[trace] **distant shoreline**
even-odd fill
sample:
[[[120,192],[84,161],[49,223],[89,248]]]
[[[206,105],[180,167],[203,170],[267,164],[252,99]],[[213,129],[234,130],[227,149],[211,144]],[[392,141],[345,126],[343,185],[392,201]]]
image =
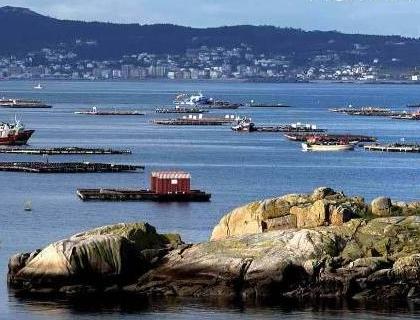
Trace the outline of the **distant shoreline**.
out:
[[[173,83],[171,82],[192,83],[196,82],[199,83],[205,82],[224,83],[246,83],[265,84],[263,83],[272,84],[344,84],[367,85],[420,85],[420,81],[388,80],[368,81],[348,80],[350,81],[328,80],[319,80],[297,81],[280,81],[260,79],[178,79],[156,78],[151,78],[147,79],[96,79],[92,80],[88,79],[0,79],[0,83],[3,82],[19,81],[24,82],[35,82],[33,83],[42,82],[58,81],[67,82],[75,81],[86,82],[128,82],[132,83],[137,82],[164,82]]]

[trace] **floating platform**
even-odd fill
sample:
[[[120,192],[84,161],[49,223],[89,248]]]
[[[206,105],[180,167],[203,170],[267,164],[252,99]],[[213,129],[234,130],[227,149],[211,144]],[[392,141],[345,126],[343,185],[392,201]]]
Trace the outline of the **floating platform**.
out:
[[[328,129],[314,128],[296,127],[289,125],[280,125],[276,126],[254,126],[250,132],[287,132],[287,133],[292,132],[296,132],[315,133],[320,133],[328,131],[326,130]]]
[[[77,194],[81,200],[86,201],[147,201],[170,202],[202,202],[209,201],[212,195],[199,190],[190,190],[189,192],[181,193],[161,194],[150,190],[136,189],[108,189],[102,188],[100,189],[77,189]]]
[[[192,116],[174,119],[163,119],[153,120],[153,123],[159,125],[183,126],[211,126],[226,125],[235,123],[239,119],[233,116],[229,116],[217,118],[204,118],[200,116]]]
[[[393,119],[402,120],[409,120],[420,121],[420,112],[416,112],[418,113],[410,113],[402,114],[395,116],[390,117]]]
[[[252,104],[252,103],[248,105],[248,107],[255,108],[289,108],[292,106],[285,104],[280,103],[278,104],[263,104],[265,103],[257,104]]]
[[[138,111],[77,111],[73,113],[75,114],[84,115],[104,116],[144,116],[144,113],[142,113]]]
[[[87,173],[102,172],[100,173],[109,172],[133,172],[139,169],[144,169],[144,166],[132,165],[117,164],[101,163],[79,162],[58,163],[40,162],[0,162],[0,171],[28,172],[29,173]]]
[[[375,142],[378,138],[371,136],[360,135],[346,134],[326,134],[298,133],[285,133],[284,136],[288,139],[294,141],[298,141],[302,142],[307,141],[308,138],[314,138],[319,139],[325,141],[337,141],[344,140],[362,142]]]
[[[363,107],[359,108],[347,107],[345,108],[336,108],[330,109],[328,110],[332,112],[343,113],[348,115],[359,116],[368,116],[385,117],[389,117],[398,116],[406,114],[406,112],[402,111],[397,111],[379,107]]]
[[[40,155],[73,155],[88,154],[97,155],[120,154],[131,154],[131,150],[120,150],[97,148],[92,148],[70,147],[59,147],[57,148],[0,148],[0,153],[17,154]]]
[[[52,108],[52,106],[37,100],[33,100],[13,99],[6,99],[2,98],[1,100],[0,98],[0,107],[3,108],[24,109],[29,109],[27,108],[36,109],[41,109]]]
[[[158,108],[154,111],[156,111],[156,113],[173,114],[190,114],[195,113],[193,114],[201,113],[205,113],[209,112],[209,110],[198,108],[188,108],[180,107],[177,107],[173,108]]]
[[[207,103],[197,103],[197,107],[198,106],[209,109],[237,109],[242,106],[244,105],[240,103],[233,103],[228,101],[212,100],[210,101],[205,102]]]
[[[368,145],[364,146],[364,149],[368,151],[392,152],[413,153],[420,153],[420,144],[408,144],[396,143],[394,144],[376,144]]]

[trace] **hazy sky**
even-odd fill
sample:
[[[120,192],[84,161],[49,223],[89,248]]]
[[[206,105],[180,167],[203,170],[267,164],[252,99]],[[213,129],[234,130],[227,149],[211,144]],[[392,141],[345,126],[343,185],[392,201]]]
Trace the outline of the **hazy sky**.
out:
[[[27,7],[40,13],[63,19],[88,20],[146,24],[147,23],[171,23],[190,26],[199,27],[241,24],[268,24],[277,26],[302,28],[308,30],[336,30],[353,33],[388,34],[399,34],[416,37],[420,37],[420,0],[8,0],[0,0],[0,6],[7,5]]]

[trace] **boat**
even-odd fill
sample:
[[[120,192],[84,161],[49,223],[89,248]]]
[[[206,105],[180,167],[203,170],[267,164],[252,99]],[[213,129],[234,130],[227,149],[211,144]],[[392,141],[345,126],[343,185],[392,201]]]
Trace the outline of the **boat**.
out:
[[[251,132],[255,131],[255,125],[251,120],[251,118],[244,117],[244,118],[239,119],[236,124],[231,127],[232,130],[235,131]]]
[[[7,99],[3,97],[3,98],[0,99],[0,107],[7,108],[52,108],[52,106],[46,104],[40,101],[36,100],[13,99]]]
[[[30,137],[31,137],[35,130],[26,130],[23,124],[18,119],[13,123],[5,123],[7,122],[0,123],[0,145],[22,145],[26,144]]]
[[[316,137],[312,137],[314,138],[310,138],[306,140],[308,141],[301,143],[303,151],[345,151],[354,150],[355,144],[350,142],[346,139],[339,140],[333,141],[327,141],[320,139]]]
[[[115,115],[122,116],[139,115],[143,115],[145,114],[135,110],[133,111],[117,111],[116,109],[111,111],[98,111],[97,107],[93,106],[91,110],[83,111],[75,111],[74,114],[91,115],[104,115],[104,116],[108,115],[115,116]]]
[[[215,109],[236,109],[243,105],[242,104],[236,103],[232,103],[228,101],[216,100],[205,96],[200,92],[196,94],[181,94],[177,95],[173,103],[178,106],[190,106],[198,108]]]
[[[355,145],[349,143],[345,144],[335,143],[321,143],[313,144],[309,143],[305,142],[307,143],[302,143],[302,147],[303,151],[347,151],[354,150]]]
[[[200,92],[196,94],[185,94],[187,93],[179,94],[177,95],[174,101],[174,104],[178,105],[182,105],[193,106],[201,104],[206,104],[211,99],[206,97]]]
[[[43,89],[43,85],[42,87],[41,83],[38,83],[37,85],[32,88],[39,90]]]

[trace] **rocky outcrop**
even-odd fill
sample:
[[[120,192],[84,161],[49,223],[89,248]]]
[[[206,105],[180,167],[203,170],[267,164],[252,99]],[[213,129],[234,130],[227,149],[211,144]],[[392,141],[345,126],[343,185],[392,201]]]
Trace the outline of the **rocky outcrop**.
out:
[[[126,291],[149,295],[210,296],[215,295],[220,296],[250,298],[279,297],[351,297],[371,299],[406,298],[409,292],[419,292],[419,283],[420,217],[412,216],[395,218],[379,218],[371,220],[355,219],[340,226],[324,226],[311,229],[293,229],[238,236],[218,241],[211,241],[171,252],[157,268],[151,270],[138,279],[135,284],[125,287]],[[375,291],[386,287],[396,289],[384,292],[382,296],[376,296]]]
[[[14,256],[9,260],[9,286],[20,293],[60,293],[64,294],[115,293],[136,296],[171,296],[216,297],[249,299],[346,297],[361,300],[420,299],[420,215],[371,218],[359,218],[353,209],[370,211],[361,198],[349,198],[324,187],[309,195],[291,195],[247,205],[242,211],[247,213],[246,219],[259,217],[279,230],[263,230],[256,228],[255,232],[238,235],[231,235],[220,240],[186,245],[181,242],[178,236],[166,236],[157,234],[154,228],[146,224],[122,224],[95,229],[52,244],[41,250]],[[302,215],[306,217],[299,227],[284,227],[291,223],[297,224]],[[237,227],[245,218],[239,214],[231,216],[238,219]],[[401,207],[392,203],[392,212]],[[288,220],[293,216],[297,217],[295,223]],[[349,208],[349,203],[358,206]]]
[[[37,250],[28,254],[18,254],[10,258],[9,265],[8,281],[18,288],[28,288],[32,291],[55,292],[76,292],[97,287],[105,288],[116,284],[121,285],[136,278],[140,274],[149,269],[154,260],[167,253],[171,249],[182,243],[179,235],[163,235],[156,233],[155,228],[146,223],[140,223],[126,224],[123,223],[94,229],[51,244],[41,250]]]
[[[409,203],[399,202],[393,203],[390,198],[380,197],[373,200],[370,205],[364,202],[364,198],[359,196],[349,197],[342,192],[337,192],[327,187],[319,187],[309,194],[291,194],[261,201],[257,201],[235,209],[224,216],[214,228],[210,239],[215,240],[225,239],[231,236],[267,232],[267,231],[297,228],[312,228],[327,225],[340,225],[355,218],[383,217],[392,216],[404,216],[420,214],[420,202],[413,202]]]
[[[211,240],[218,240],[226,238],[230,236],[257,233],[276,230],[295,228],[312,228],[325,225],[340,225],[354,218],[367,216],[369,208],[361,197],[347,197],[341,192],[337,192],[330,188],[326,187],[321,187],[316,189],[310,194],[290,194],[279,197],[251,203],[239,208],[235,209],[224,216],[213,230]]]

